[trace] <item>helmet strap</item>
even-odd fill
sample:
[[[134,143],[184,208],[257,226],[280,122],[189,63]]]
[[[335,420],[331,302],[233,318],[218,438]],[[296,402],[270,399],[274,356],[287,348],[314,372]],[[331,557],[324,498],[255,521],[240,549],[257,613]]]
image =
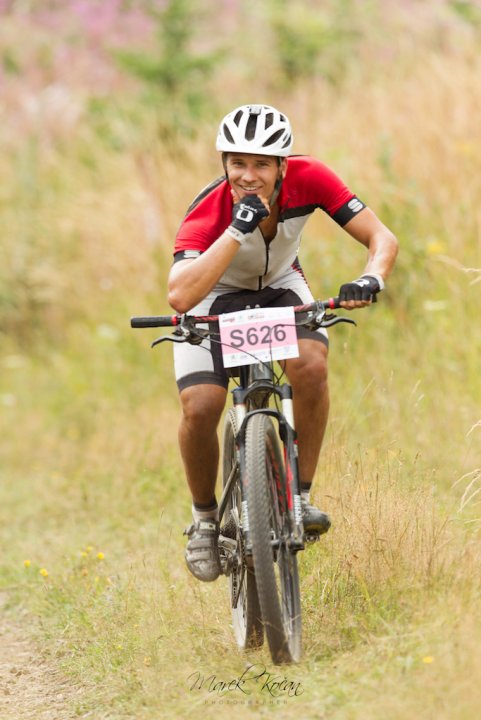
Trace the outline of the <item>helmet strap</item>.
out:
[[[271,196],[269,202],[269,207],[273,207],[278,197],[282,183],[282,179],[278,179],[276,182],[275,186],[274,191]]]

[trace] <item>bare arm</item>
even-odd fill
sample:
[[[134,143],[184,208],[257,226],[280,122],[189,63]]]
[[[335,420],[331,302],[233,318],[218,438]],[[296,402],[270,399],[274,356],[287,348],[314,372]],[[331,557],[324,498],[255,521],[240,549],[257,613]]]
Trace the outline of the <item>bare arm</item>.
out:
[[[205,297],[206,297],[221,277],[240,248],[240,245],[228,232],[224,232],[203,254],[196,258],[183,260],[174,264],[170,271],[168,281],[168,301],[172,308],[180,313],[187,312]]]
[[[384,280],[389,276],[394,265],[398,251],[398,241],[392,232],[380,221],[372,210],[365,208],[362,212],[347,223],[344,228],[350,235],[366,247],[368,251],[368,259],[363,274],[379,276]],[[351,300],[341,303],[343,307],[350,309],[362,307],[371,303],[368,301]]]
[[[378,218],[370,208],[365,208],[362,212],[347,223],[344,228],[349,234],[365,246],[368,250],[368,260],[363,274],[379,274],[385,280],[389,275],[394,265],[398,251],[398,241],[394,235]]]

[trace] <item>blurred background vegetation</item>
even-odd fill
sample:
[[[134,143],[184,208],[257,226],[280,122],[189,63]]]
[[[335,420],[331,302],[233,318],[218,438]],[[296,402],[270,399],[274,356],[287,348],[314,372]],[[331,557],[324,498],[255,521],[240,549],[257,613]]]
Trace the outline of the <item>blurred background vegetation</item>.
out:
[[[458,0],[264,0],[158,0],[0,0],[0,352],[1,464],[0,517],[8,553],[1,558],[0,579],[12,592],[12,608],[26,606],[43,617],[41,635],[57,653],[61,631],[67,672],[110,689],[105,697],[140,719],[142,703],[154,709],[159,696],[155,673],[189,636],[192,641],[179,661],[186,672],[191,662],[236,662],[225,608],[203,616],[214,589],[194,586],[184,573],[180,529],[188,519],[189,503],[176,448],[177,400],[168,348],[150,354],[148,333],[134,335],[127,322],[132,314],[166,312],[165,285],[176,229],[194,194],[222,171],[214,147],[218,121],[229,109],[247,102],[267,102],[284,109],[295,129],[295,152],[313,154],[329,164],[399,237],[401,250],[396,269],[377,307],[357,315],[358,329],[331,332],[332,417],[317,484],[318,499],[334,516],[334,528],[324,553],[305,564],[307,639],[306,679],[317,702],[341,717],[365,717],[344,689],[359,676],[367,677],[362,708],[370,705],[370,691],[381,692],[375,672],[385,661],[382,633],[391,638],[398,662],[382,695],[393,718],[402,717],[424,696],[422,676],[404,676],[426,644],[438,644],[445,661],[431,676],[433,699],[451,680],[455,691],[472,668],[455,632],[435,630],[435,615],[450,629],[460,623],[473,663],[479,658],[479,626],[469,615],[479,604],[479,517],[481,403],[479,306],[481,285],[481,142],[481,3]],[[301,254],[315,296],[327,296],[364,268],[364,253],[321,212],[306,227]],[[94,570],[77,559],[86,546],[108,548],[113,566],[104,576],[111,598],[87,583]],[[166,673],[160,693],[185,715],[193,703],[180,707],[174,678]],[[435,717],[471,718],[480,701],[474,692],[454,712]],[[183,622],[174,622],[178,596],[188,596]],[[325,661],[334,656],[341,667],[338,685]],[[322,650],[315,643],[320,621],[327,629]],[[152,639],[162,619],[163,648]],[[124,639],[113,644],[112,632],[122,624]],[[49,579],[40,583],[37,569],[49,566]],[[324,672],[328,694],[313,682]],[[23,562],[28,556],[36,573],[25,574]],[[398,639],[417,632],[417,646]],[[80,703],[95,705],[95,688]],[[205,624],[202,638],[196,638],[200,616]],[[97,639],[78,641],[79,631]]]

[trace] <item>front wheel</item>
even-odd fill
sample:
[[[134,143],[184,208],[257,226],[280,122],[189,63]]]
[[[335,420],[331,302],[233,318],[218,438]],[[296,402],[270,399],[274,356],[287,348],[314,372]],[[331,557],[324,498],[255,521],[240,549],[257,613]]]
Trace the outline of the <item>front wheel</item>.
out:
[[[234,482],[225,511],[221,534],[236,541],[236,548],[229,575],[229,588],[232,611],[233,628],[238,646],[243,649],[249,649],[262,646],[264,639],[263,627],[254,570],[246,561],[244,544],[242,496],[240,474],[238,464],[235,440],[237,430],[235,412],[232,407],[225,416],[223,447],[223,486],[225,486],[232,472],[236,472]]]
[[[272,658],[275,663],[287,663],[300,661],[302,649],[302,629],[299,579],[296,553],[289,546],[289,527],[285,489],[284,466],[274,425],[267,415],[255,414],[249,419],[246,430],[246,468],[249,534],[252,550],[258,593],[262,616]]]

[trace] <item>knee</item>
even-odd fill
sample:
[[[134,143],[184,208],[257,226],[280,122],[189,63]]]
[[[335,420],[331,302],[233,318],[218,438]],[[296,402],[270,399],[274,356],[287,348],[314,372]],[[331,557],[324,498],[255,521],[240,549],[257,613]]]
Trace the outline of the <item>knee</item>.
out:
[[[213,386],[201,386],[187,388],[181,392],[180,397],[182,409],[183,420],[187,423],[202,427],[216,425],[219,421],[225,404],[226,392],[222,387]]]
[[[318,352],[305,353],[296,359],[290,370],[289,375],[290,382],[294,385],[312,389],[327,386],[328,378],[328,371],[327,352],[322,351]]]

